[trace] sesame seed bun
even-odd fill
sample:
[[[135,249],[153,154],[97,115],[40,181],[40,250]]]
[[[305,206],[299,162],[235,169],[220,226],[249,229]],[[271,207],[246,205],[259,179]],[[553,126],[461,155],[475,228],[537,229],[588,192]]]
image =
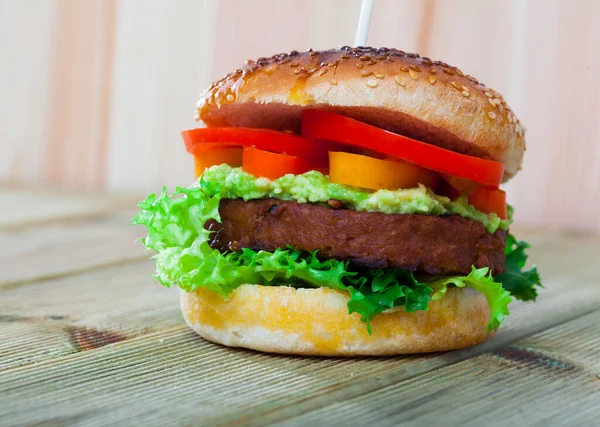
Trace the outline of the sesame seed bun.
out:
[[[301,112],[306,108],[329,110],[398,133],[461,153],[503,162],[505,166],[504,182],[515,175],[521,167],[525,146],[523,127],[500,94],[459,70],[444,63],[393,49],[353,48],[345,47],[340,50],[293,52],[246,62],[245,66],[211,85],[198,102],[197,118],[210,127],[225,126],[299,130]]]
[[[229,346],[249,348],[266,352],[324,356],[352,356],[363,355],[378,356],[443,351],[467,347],[483,342],[492,335],[486,331],[490,313],[486,299],[483,295],[469,288],[451,288],[443,299],[430,302],[429,310],[407,313],[401,308],[389,310],[376,316],[371,323],[373,335],[368,335],[365,324],[357,313],[349,314],[347,306],[348,294],[326,288],[306,289],[253,285],[243,285],[235,290],[228,300],[213,292],[202,288],[189,293],[181,291],[181,310],[187,324],[198,334],[211,341]]]

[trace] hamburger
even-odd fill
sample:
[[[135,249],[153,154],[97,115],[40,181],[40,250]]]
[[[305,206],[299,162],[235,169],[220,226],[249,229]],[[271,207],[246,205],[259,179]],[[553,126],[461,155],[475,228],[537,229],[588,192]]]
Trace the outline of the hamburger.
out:
[[[140,212],[133,221],[148,228],[143,244],[156,253],[156,277],[162,285],[181,287],[181,310],[186,323],[201,336],[216,343],[278,353],[337,356],[386,355],[443,351],[471,346],[490,338],[502,323],[512,299],[535,300],[540,281],[536,267],[525,270],[527,244],[508,234],[513,212],[499,186],[520,171],[525,149],[524,127],[500,94],[453,66],[414,54],[387,48],[345,47],[334,50],[283,53],[251,61],[211,85],[198,101],[196,119],[206,126],[182,131],[185,147],[195,157],[196,181],[193,185],[153,194],[139,204]]]

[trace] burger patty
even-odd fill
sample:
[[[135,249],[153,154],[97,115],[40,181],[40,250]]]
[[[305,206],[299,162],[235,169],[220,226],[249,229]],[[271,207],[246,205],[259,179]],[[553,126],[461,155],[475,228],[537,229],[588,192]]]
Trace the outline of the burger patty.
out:
[[[319,205],[274,199],[264,199],[245,201],[238,199],[223,199],[219,207],[222,223],[212,222],[206,226],[213,231],[211,246],[222,251],[239,251],[243,248],[272,251],[289,246],[308,251],[318,251],[319,258],[332,258],[349,261],[358,266],[373,268],[399,268],[436,275],[457,274],[468,274],[472,267],[490,267],[495,275],[504,272],[506,231],[500,230],[490,234],[480,222],[457,216],[393,215],[376,212],[363,212],[341,208],[340,203],[331,202],[330,207]]]

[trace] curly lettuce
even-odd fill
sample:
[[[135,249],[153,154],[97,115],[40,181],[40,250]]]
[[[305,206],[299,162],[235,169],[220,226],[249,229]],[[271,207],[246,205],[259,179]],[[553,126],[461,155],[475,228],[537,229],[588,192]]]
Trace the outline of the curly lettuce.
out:
[[[240,252],[222,253],[210,246],[210,231],[204,227],[208,220],[221,221],[218,209],[221,196],[220,192],[210,192],[200,186],[179,188],[170,196],[164,188],[158,196],[152,194],[139,204],[140,211],[132,223],[146,226],[147,236],[141,240],[147,248],[156,252],[156,278],[162,284],[168,287],[175,283],[184,290],[190,292],[202,286],[227,298],[241,284],[254,283],[276,286],[283,285],[298,287],[325,287],[349,293],[348,308],[349,313],[358,313],[371,333],[370,322],[377,314],[395,307],[402,307],[408,312],[428,309],[429,301],[441,298],[447,291],[448,286],[470,287],[486,295],[492,313],[489,325],[490,330],[497,328],[507,314],[510,297],[500,283],[494,282],[487,269],[474,270],[467,276],[416,278],[410,271],[399,269],[357,269],[347,262],[334,259],[320,260],[316,252],[310,253],[287,248],[278,249],[272,252],[244,249]]]
[[[490,320],[488,324],[488,330],[493,330],[498,328],[503,321],[505,316],[509,315],[508,306],[512,300],[509,291],[503,288],[502,284],[495,281],[487,267],[477,269],[473,266],[471,273],[465,276],[442,277],[428,283],[436,291],[432,298],[433,300],[437,300],[443,297],[447,292],[448,286],[452,285],[460,288],[469,287],[483,294],[487,299],[490,310]]]
[[[506,257],[505,266],[505,272],[495,277],[502,285],[506,289],[516,298],[525,301],[535,301],[538,294],[536,287],[543,287],[536,265],[528,270],[524,269],[528,256],[525,252],[526,249],[530,248],[530,244],[523,241],[518,241],[513,235],[509,234],[507,236],[505,253]]]

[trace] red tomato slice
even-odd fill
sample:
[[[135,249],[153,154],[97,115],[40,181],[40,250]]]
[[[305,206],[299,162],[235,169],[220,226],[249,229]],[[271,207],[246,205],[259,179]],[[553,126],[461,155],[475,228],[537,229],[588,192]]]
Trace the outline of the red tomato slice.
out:
[[[280,154],[249,147],[244,149],[242,159],[242,169],[246,172],[259,177],[264,177],[273,180],[290,173],[296,175],[304,173],[313,170],[320,170],[325,173],[315,162],[304,158],[285,154]]]
[[[436,189],[435,190],[435,194],[436,194],[447,197],[453,200],[459,197],[460,193],[457,189],[450,185],[450,183],[444,179],[443,178],[440,182],[440,183]]]
[[[500,218],[505,219],[509,216],[507,215],[506,194],[503,190],[496,190],[490,189],[480,186],[479,185],[469,197],[467,202],[484,213],[496,213]]]
[[[450,175],[445,174],[441,176],[445,182],[451,187],[455,189],[459,194],[469,196],[478,186],[478,184],[472,181]]]
[[[328,112],[313,110],[303,111],[302,120],[302,135],[307,137],[341,142],[386,154],[412,163],[425,168],[463,178],[494,188],[498,188],[504,172],[504,164],[458,153],[406,137],[342,116]]]
[[[323,165],[327,165],[329,145],[331,144],[299,136],[266,129],[240,128],[196,128],[181,132],[188,152],[193,153],[199,144],[222,143],[229,145],[240,145],[246,147],[254,147],[261,150],[301,157],[314,160]]]

